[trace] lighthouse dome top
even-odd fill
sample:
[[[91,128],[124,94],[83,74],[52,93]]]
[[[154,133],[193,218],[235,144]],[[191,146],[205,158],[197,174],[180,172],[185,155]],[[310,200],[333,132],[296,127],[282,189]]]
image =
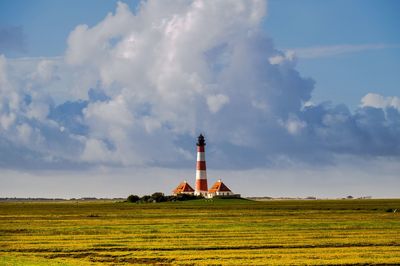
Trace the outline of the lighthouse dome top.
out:
[[[204,136],[201,134],[200,134],[198,138],[198,141],[196,145],[199,146],[204,146],[206,145]]]

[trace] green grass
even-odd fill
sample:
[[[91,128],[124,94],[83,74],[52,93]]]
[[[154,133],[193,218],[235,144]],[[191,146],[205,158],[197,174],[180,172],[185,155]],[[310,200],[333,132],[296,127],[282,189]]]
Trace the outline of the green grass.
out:
[[[391,209],[400,209],[400,200],[290,200],[257,202],[238,199],[219,199],[151,204],[100,202],[60,202],[42,203],[36,202],[0,203],[0,265],[207,265],[400,265],[400,213],[387,212]]]

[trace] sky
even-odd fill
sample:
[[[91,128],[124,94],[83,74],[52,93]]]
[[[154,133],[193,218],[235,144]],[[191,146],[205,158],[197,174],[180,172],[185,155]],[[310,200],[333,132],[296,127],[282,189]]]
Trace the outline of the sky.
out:
[[[232,190],[245,196],[326,197],[364,196],[381,197],[399,197],[400,143],[400,36],[398,32],[400,3],[395,0],[353,0],[319,1],[315,0],[225,1],[130,1],[0,0],[0,197],[125,197],[130,194],[148,194],[160,190],[168,195],[182,179],[194,183],[196,136],[201,132],[205,134],[209,185],[221,178]]]

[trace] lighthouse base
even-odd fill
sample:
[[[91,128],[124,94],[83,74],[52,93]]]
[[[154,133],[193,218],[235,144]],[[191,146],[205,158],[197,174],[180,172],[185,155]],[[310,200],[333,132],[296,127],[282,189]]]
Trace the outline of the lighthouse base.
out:
[[[201,195],[202,196],[206,198],[208,198],[209,195],[207,194],[209,194],[208,191],[196,191],[195,190],[194,195],[199,196]]]

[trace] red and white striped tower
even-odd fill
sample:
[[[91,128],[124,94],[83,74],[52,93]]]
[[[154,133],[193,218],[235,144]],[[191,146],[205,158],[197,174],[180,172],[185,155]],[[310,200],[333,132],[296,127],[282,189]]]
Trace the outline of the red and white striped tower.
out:
[[[195,195],[200,195],[207,196],[208,191],[207,178],[206,168],[205,153],[205,145],[206,145],[204,137],[201,133],[198,138],[197,147],[197,157],[196,174],[196,178]]]

